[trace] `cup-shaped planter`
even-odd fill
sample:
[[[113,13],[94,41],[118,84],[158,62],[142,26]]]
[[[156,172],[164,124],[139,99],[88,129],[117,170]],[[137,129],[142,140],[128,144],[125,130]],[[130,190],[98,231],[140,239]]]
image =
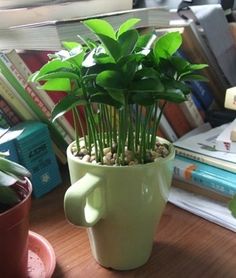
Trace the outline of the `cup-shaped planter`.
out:
[[[64,207],[66,218],[73,224],[84,227],[88,227],[88,234],[93,255],[97,262],[103,266],[119,270],[126,270],[135,268],[144,264],[150,256],[152,249],[155,231],[167,201],[173,172],[174,147],[170,144],[170,153],[166,158],[161,158],[154,162],[142,165],[128,166],[112,166],[96,165],[89,163],[82,162],[71,154],[71,145],[67,148],[67,153],[70,176],[72,185],[68,189],[65,195],[64,202]]]
[[[21,202],[5,212],[0,214],[0,273],[1,277],[12,277],[23,278],[28,277],[28,243],[29,221],[29,214],[31,202],[32,184],[27,178],[25,183],[17,183],[15,186],[19,188],[18,190],[22,196],[24,196]]]

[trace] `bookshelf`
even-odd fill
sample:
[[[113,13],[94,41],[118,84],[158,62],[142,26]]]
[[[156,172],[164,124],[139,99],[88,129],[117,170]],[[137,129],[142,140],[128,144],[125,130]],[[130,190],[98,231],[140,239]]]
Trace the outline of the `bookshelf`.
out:
[[[86,229],[80,229],[68,223],[64,217],[63,206],[63,199],[64,193],[69,185],[66,168],[62,169],[64,180],[62,185],[41,199],[33,200],[31,212],[30,227],[31,230],[42,235],[50,242],[54,249],[57,259],[57,264],[53,278],[96,277],[96,278],[143,277],[141,278],[168,277],[172,278],[187,277],[195,278],[204,277],[213,277],[217,278],[226,277],[235,277],[235,263],[236,251],[235,247],[236,241],[235,233],[221,227],[176,207],[168,203],[157,230],[152,255],[148,262],[143,266],[135,270],[122,272],[110,270],[102,267],[97,264],[91,254]]]

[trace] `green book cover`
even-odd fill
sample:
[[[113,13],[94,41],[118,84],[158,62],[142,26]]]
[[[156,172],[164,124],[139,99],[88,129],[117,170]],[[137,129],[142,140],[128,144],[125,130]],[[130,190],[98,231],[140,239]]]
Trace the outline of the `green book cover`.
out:
[[[0,56],[0,69],[2,73],[5,77],[11,84],[22,98],[24,100],[37,116],[39,120],[47,124],[53,141],[64,153],[68,145],[65,141],[63,137],[53,124],[47,117],[41,109],[33,99],[29,92],[27,92],[17,79],[17,77],[13,74],[18,74],[14,72],[14,68],[9,60],[4,54],[5,53],[1,53]]]

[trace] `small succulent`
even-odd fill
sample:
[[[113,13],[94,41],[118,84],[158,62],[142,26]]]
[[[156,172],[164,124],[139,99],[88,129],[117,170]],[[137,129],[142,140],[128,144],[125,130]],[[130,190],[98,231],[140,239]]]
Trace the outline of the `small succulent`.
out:
[[[21,183],[25,182],[25,177],[30,177],[30,172],[26,168],[19,164],[8,159],[9,152],[0,152],[0,213],[13,206],[21,201],[21,196],[15,186],[16,182],[20,182]],[[19,135],[23,131],[12,132],[6,130],[0,133],[0,144],[6,142],[6,138],[11,139]],[[5,135],[8,134],[8,136]]]

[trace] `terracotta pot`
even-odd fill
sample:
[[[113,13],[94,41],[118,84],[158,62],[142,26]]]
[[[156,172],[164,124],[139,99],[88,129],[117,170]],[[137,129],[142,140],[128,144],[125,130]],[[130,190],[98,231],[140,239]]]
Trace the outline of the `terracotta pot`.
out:
[[[170,143],[170,154],[165,158],[161,158],[154,162],[142,165],[128,166],[114,166],[96,165],[79,161],[71,152],[71,144],[67,151],[69,170],[72,184],[66,192],[64,202],[65,215],[70,222],[78,226],[87,227],[89,236],[92,253],[96,260],[103,266],[119,270],[126,270],[136,268],[144,264],[150,256],[152,249],[155,231],[165,207],[171,183],[173,168],[173,161],[175,153],[172,145]]]
[[[28,277],[27,265],[28,261],[28,242],[29,220],[29,211],[31,203],[31,199],[32,187],[31,182],[27,179],[25,183],[17,184],[16,183],[16,187],[21,187],[23,192],[22,193],[25,197],[21,202],[12,208],[3,213],[0,213],[0,271],[1,277],[11,277],[24,278]]]

